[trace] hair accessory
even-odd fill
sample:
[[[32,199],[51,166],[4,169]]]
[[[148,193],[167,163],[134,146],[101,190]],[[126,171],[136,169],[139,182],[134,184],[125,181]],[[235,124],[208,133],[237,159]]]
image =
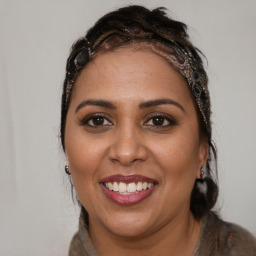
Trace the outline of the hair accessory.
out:
[[[65,171],[67,175],[71,175],[70,171],[69,170],[69,164],[68,162],[65,166]]]
[[[202,165],[200,169],[200,179],[203,180],[204,178],[205,173],[205,169],[203,165]]]
[[[81,52],[79,52],[74,60],[74,63],[76,67],[76,69],[80,69],[81,68],[89,61],[90,55],[90,48],[83,48]]]
[[[111,29],[113,30],[110,30],[100,36],[95,42],[92,47],[93,50],[100,44],[109,36],[113,34],[118,33],[118,34],[122,33],[122,32],[116,29]],[[125,35],[124,32],[123,35]]]
[[[211,128],[207,118],[208,115],[209,117],[209,111],[210,111],[206,103],[203,102],[202,98],[204,97],[209,98],[207,91],[205,87],[206,81],[206,77],[202,75],[199,75],[198,68],[195,58],[189,48],[181,45],[179,43],[178,47],[182,52],[185,57],[184,65],[183,69],[180,69],[181,74],[185,77],[190,87],[192,92],[195,97],[196,102],[203,119],[203,121],[208,132],[211,134]]]
[[[80,41],[84,44],[83,45],[81,49],[80,48],[74,59],[74,63],[77,70],[81,69],[90,59],[92,54],[92,52],[91,48],[90,43],[87,39],[88,38],[84,38]]]
[[[81,39],[80,39],[79,43],[81,46],[76,50],[72,52],[71,53],[69,58],[68,59],[67,64],[66,85],[62,100],[63,101],[62,105],[64,106],[62,107],[68,106],[69,97],[70,97],[73,86],[75,79],[79,73],[79,72],[85,65],[89,61],[92,56],[92,52],[90,44],[90,43],[85,37]]]

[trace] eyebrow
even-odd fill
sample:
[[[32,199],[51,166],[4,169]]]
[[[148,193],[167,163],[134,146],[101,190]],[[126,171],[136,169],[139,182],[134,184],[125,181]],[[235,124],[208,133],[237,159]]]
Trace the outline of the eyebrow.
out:
[[[100,106],[106,108],[112,109],[116,109],[116,106],[111,103],[111,102],[104,100],[85,100],[81,102],[77,107],[75,111],[76,114],[81,108],[82,108],[86,106]]]
[[[182,105],[175,101],[171,99],[156,99],[158,100],[153,100],[142,102],[139,106],[140,109],[143,109],[161,105],[169,104],[174,105],[181,109],[184,113],[185,111]],[[91,100],[85,100],[80,103],[77,107],[75,111],[76,114],[81,108],[82,108],[86,106],[98,106],[110,109],[116,109],[116,106],[112,103],[108,101],[104,100],[93,100],[89,99]]]
[[[158,100],[154,100],[146,101],[140,104],[139,107],[142,109],[153,107],[155,106],[169,104],[174,105],[179,108],[184,112],[185,112],[185,111],[182,105],[175,101],[171,99],[156,99]]]

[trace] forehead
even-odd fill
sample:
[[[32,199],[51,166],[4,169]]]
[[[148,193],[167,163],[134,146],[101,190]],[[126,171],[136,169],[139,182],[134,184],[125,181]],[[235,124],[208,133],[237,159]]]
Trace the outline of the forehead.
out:
[[[102,98],[102,97],[114,100],[128,99],[129,100],[155,98],[171,97],[180,100],[188,100],[192,101],[190,92],[186,80],[163,58],[147,50],[138,50],[130,48],[123,48],[117,50],[105,53],[101,53],[82,70],[75,84],[72,98],[75,99],[83,97],[91,97]]]

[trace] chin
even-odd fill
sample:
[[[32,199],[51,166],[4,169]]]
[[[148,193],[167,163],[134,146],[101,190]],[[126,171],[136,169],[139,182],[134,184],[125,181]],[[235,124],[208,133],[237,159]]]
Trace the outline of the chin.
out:
[[[105,216],[103,223],[103,224],[108,231],[113,234],[122,237],[129,237],[134,238],[142,236],[149,232],[151,229],[151,218],[149,215],[145,217],[145,214],[136,212],[129,212],[125,213],[116,213]]]
[[[116,223],[112,224],[114,225],[109,225],[108,228],[110,232],[120,237],[126,237],[135,238],[140,237],[148,233],[149,229],[148,224],[146,225],[142,223],[141,224],[141,220],[136,220],[138,221],[130,221],[124,222],[124,221]]]

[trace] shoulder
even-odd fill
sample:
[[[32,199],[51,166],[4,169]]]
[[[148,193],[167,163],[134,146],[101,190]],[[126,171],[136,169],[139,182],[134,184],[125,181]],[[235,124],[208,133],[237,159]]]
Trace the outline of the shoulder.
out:
[[[92,246],[91,241],[88,241],[87,235],[88,236],[89,236],[87,232],[86,233],[85,235],[81,233],[81,230],[79,230],[73,237],[70,244],[68,256],[99,256],[95,250]]]
[[[74,235],[72,240],[70,244],[69,253],[68,255],[71,256],[99,256],[99,255],[95,249],[90,238],[88,230],[88,226],[85,221],[86,219],[84,215],[83,210],[80,215],[79,222],[79,228],[78,232]]]
[[[71,256],[77,256],[84,255],[83,249],[81,245],[81,243],[78,232],[73,236],[71,243],[70,242],[69,253],[68,255]]]
[[[221,227],[219,235],[220,239],[221,243],[222,242],[221,246],[224,252],[225,250],[231,254],[229,255],[239,255],[256,256],[256,240],[254,236],[245,229],[238,225],[231,223],[223,221],[221,221]]]
[[[227,255],[234,256],[256,256],[256,238],[249,232],[245,229],[238,225],[228,222],[222,220],[215,214],[211,212],[205,220],[205,226],[203,232],[205,237],[202,242],[205,243],[203,247],[207,248],[206,244],[211,247],[212,253],[211,255],[222,256],[229,256]]]

